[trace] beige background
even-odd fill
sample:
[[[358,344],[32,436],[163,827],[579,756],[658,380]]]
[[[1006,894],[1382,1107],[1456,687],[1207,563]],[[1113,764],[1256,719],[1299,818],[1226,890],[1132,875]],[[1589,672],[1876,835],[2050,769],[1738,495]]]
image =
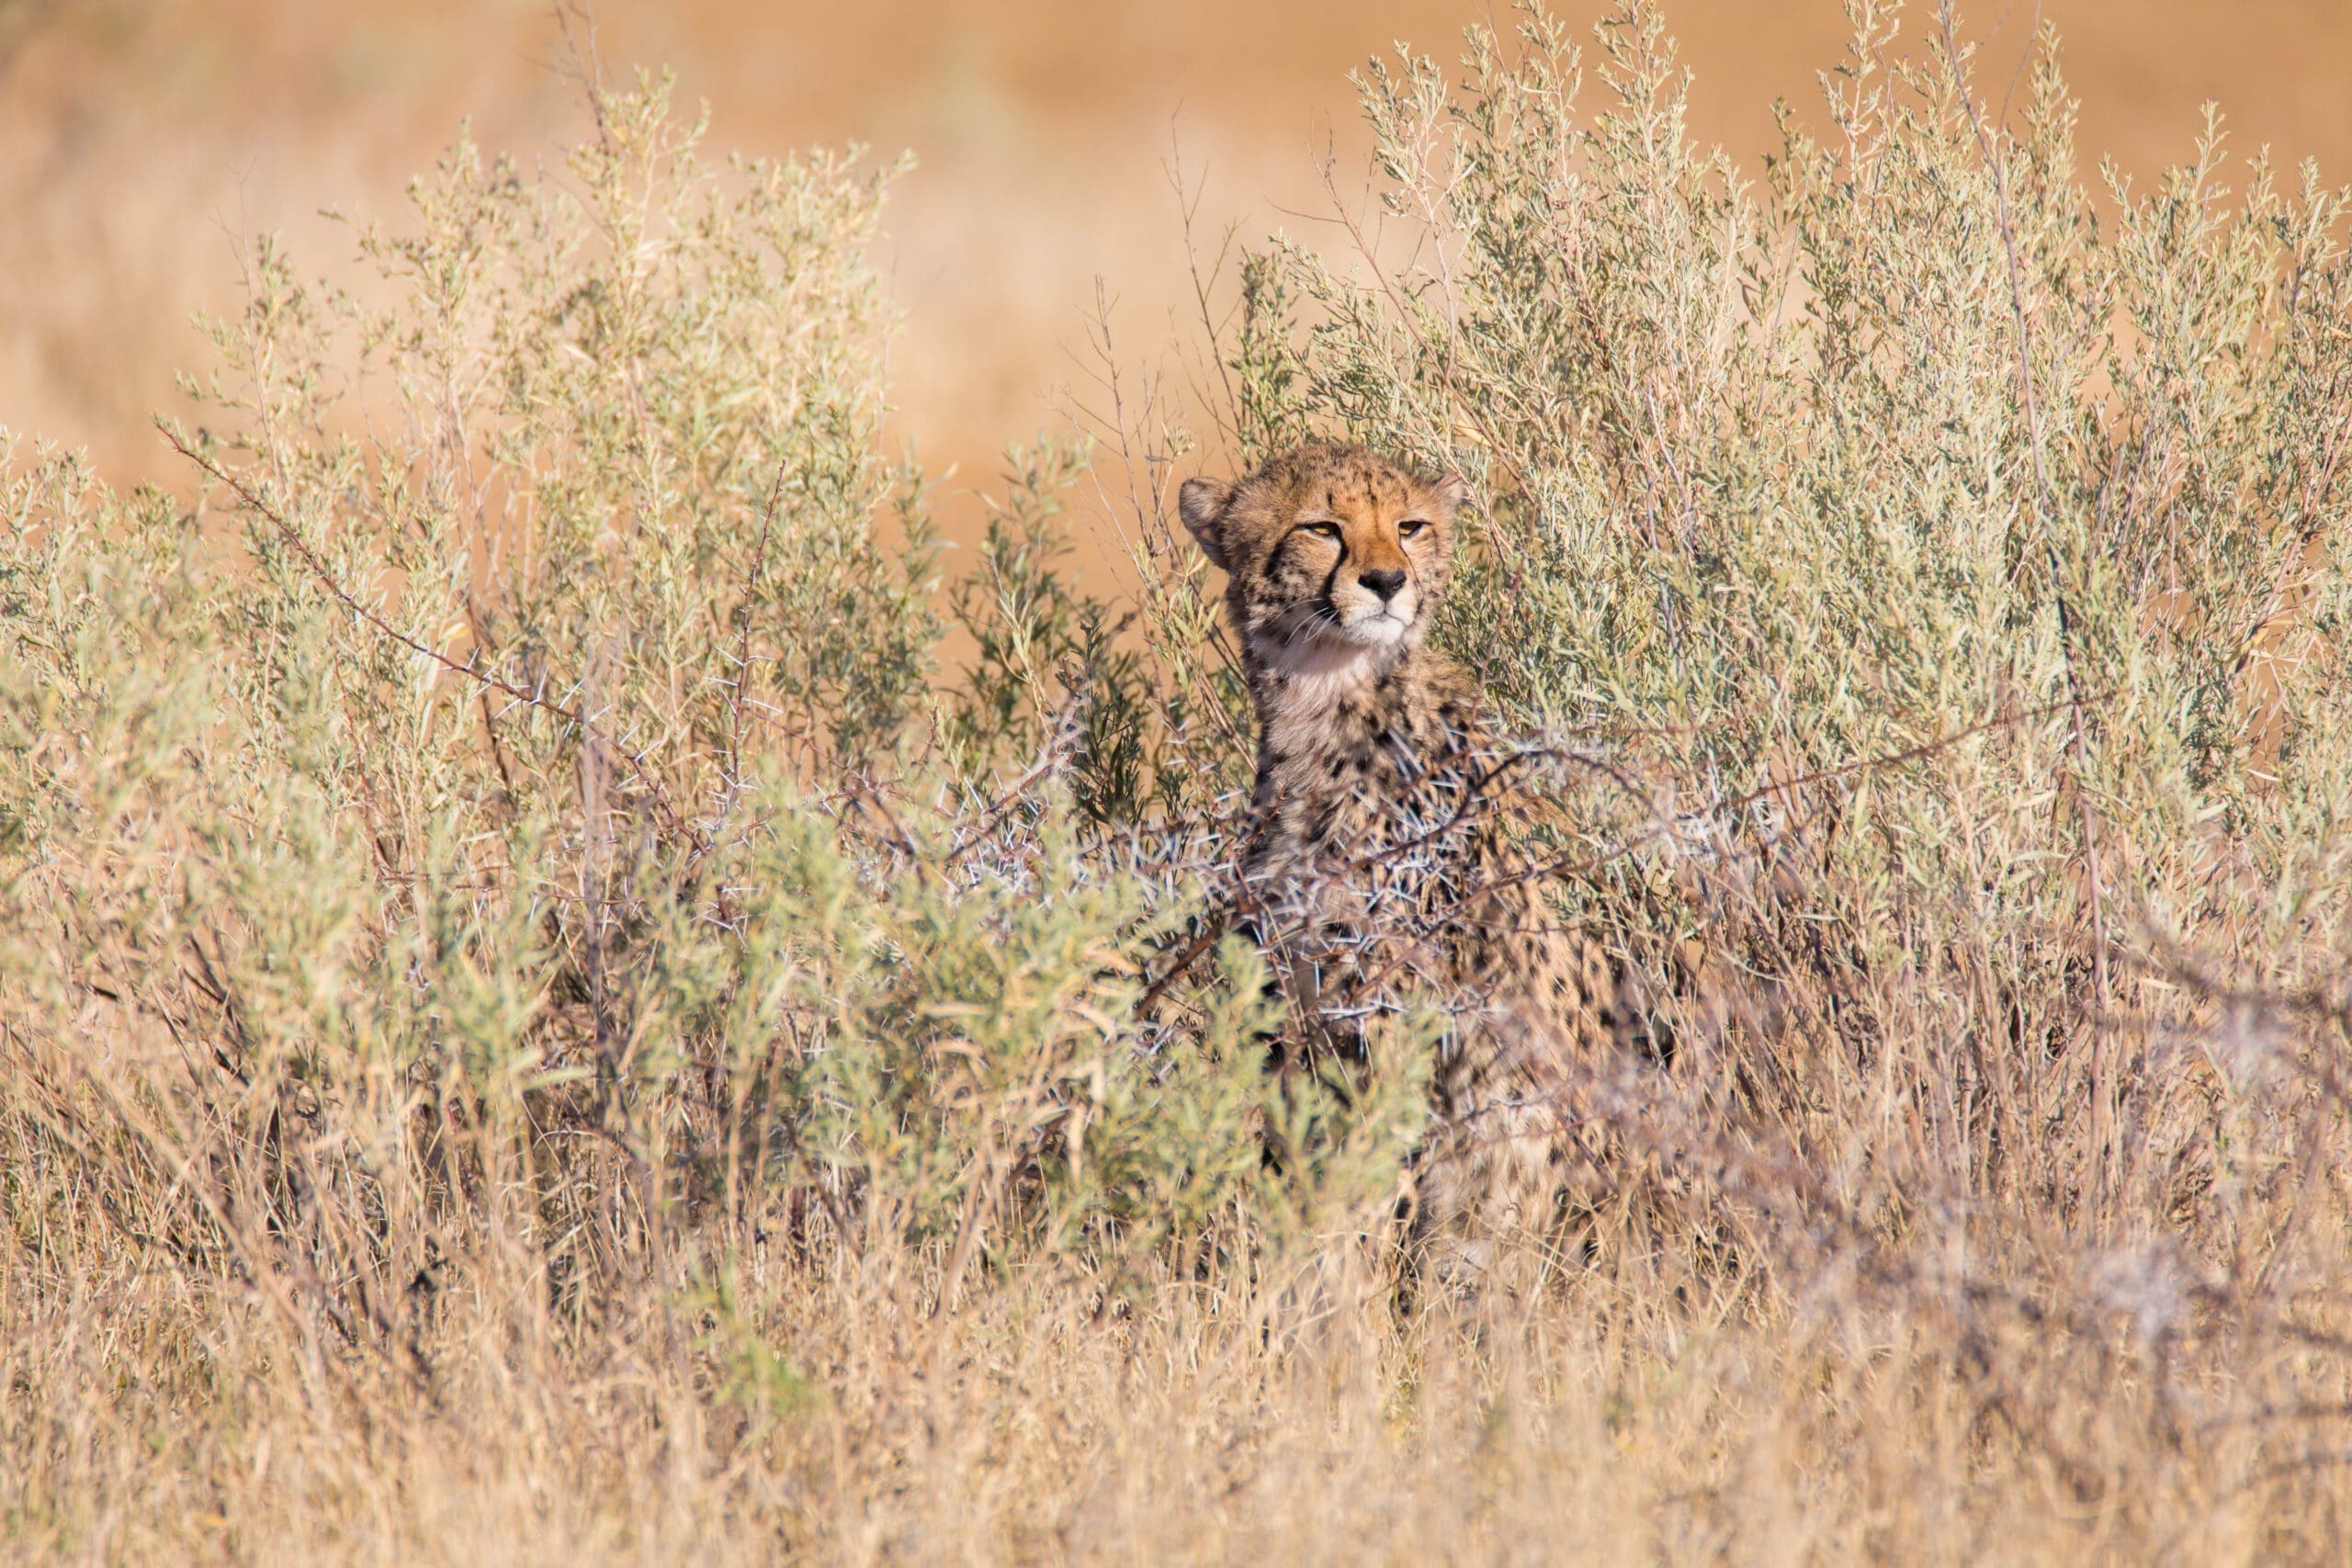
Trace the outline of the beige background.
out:
[[[899,434],[933,469],[957,462],[963,483],[988,479],[999,448],[1050,422],[1049,393],[1078,375],[1071,358],[1100,276],[1114,297],[1122,349],[1145,357],[1174,340],[1191,315],[1170,152],[1204,178],[1203,222],[1259,236],[1318,203],[1318,151],[1334,138],[1346,178],[1362,183],[1348,71],[1396,38],[1451,57],[1462,26],[1487,10],[1458,0],[1213,0],[1191,6],[1045,0],[854,0],[849,4],[605,0],[598,30],[607,64],[669,62],[716,113],[715,145],[757,151],[857,140],[922,159],[892,205],[886,267],[909,328],[894,364]],[[558,35],[540,0],[0,0],[0,423],[87,445],[112,478],[168,473],[146,419],[172,400],[170,371],[204,363],[188,311],[234,304],[236,233],[277,227],[308,265],[329,271],[347,261],[348,243],[315,209],[395,216],[401,186],[470,115],[484,143],[531,154],[579,132],[576,94],[558,70]],[[2342,85],[2352,51],[2352,0],[2047,0],[2082,104],[2082,143],[2143,177],[2189,153],[2206,97],[2230,110],[2240,152],[2266,141],[2352,179],[2352,108]],[[1835,0],[1673,0],[1668,15],[1696,77],[1695,130],[1756,167],[1776,94],[1808,109],[1848,31]],[[2025,38],[2036,11],[2026,5],[1966,13],[1994,67]],[[1597,0],[1566,0],[1564,14],[1583,25]]]

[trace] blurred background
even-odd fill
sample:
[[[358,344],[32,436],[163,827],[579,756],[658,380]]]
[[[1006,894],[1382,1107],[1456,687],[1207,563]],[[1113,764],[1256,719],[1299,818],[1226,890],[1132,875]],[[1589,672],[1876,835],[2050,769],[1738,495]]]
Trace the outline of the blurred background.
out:
[[[602,0],[596,39],[608,71],[668,63],[715,114],[711,148],[761,152],[855,141],[920,158],[892,201],[882,265],[908,329],[893,361],[897,434],[933,471],[957,464],[956,487],[988,482],[1002,446],[1051,424],[1054,389],[1078,380],[1098,276],[1114,302],[1121,354],[1148,358],[1198,333],[1170,161],[1179,154],[1208,242],[1235,222],[1245,238],[1312,228],[1327,149],[1346,191],[1361,189],[1363,144],[1345,73],[1396,39],[1451,59],[1463,25],[1495,13],[1474,0],[1201,0],[1182,6],[1132,0]],[[84,446],[118,483],[170,474],[149,415],[175,405],[170,373],[207,364],[188,313],[236,306],[240,234],[282,230],[305,270],[333,275],[350,261],[350,238],[318,209],[400,220],[402,186],[469,119],[487,149],[549,155],[584,130],[580,96],[546,0],[0,0],[0,424]],[[1984,71],[2007,71],[2040,15],[2062,29],[2085,150],[2143,179],[2192,154],[2202,101],[2216,98],[2231,116],[2233,149],[2314,157],[2331,180],[2352,178],[2352,111],[2343,82],[2352,53],[2352,0],[2049,0],[1970,7],[1963,23],[1987,47]],[[1849,31],[1838,0],[1670,0],[1667,15],[1695,77],[1693,130],[1758,171],[1777,96],[1808,114]],[[1582,28],[1600,0],[1560,0],[1561,13]]]

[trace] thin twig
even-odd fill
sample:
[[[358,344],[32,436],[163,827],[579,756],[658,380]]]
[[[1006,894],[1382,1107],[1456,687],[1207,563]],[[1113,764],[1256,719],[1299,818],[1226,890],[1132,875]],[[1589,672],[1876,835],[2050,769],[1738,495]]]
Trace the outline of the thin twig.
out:
[[[1938,14],[1946,61],[1983,160],[1994,184],[1998,228],[2004,249],[2017,341],[2018,380],[2026,420],[2030,454],[2044,525],[2044,547],[2052,574],[2059,621],[2060,646],[2072,706],[2071,750],[2093,941],[2094,982],[2099,1012],[2110,1012],[2112,1004],[2098,812],[2092,804],[2087,726],[2075,648],[2077,639],[2064,564],[2049,528],[2058,511],[2043,457],[2043,438],[2032,365],[2032,338],[2005,160],[1999,153],[1962,66],[1953,0],[1939,0]],[[2111,1143],[2114,1086],[2104,1034],[2096,1034],[2092,1066],[2093,1142],[2105,1173]]]
[[[740,776],[742,720],[750,673],[750,654],[753,612],[789,458],[779,458],[771,491],[763,511],[761,535],[743,590],[734,687],[730,704],[728,773],[730,787]]]
[[[581,708],[571,706],[515,684],[469,663],[461,663],[396,627],[345,590],[309,544],[283,515],[237,476],[187,442],[171,426],[158,419],[156,425],[173,449],[226,487],[249,508],[270,524],[324,592],[348,611],[381,635],[457,675],[577,727],[587,742],[605,749],[623,761],[634,781],[643,785],[662,814],[666,829],[689,843],[699,843],[699,838],[676,810],[660,779],[645,771],[636,756],[612,740]]]

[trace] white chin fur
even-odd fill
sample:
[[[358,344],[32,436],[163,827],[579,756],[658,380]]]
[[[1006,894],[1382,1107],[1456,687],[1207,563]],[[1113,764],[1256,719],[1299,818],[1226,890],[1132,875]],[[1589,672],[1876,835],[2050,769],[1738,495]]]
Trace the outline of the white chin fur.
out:
[[[1408,639],[1411,626],[1401,618],[1385,616],[1369,616],[1334,626],[1325,622],[1304,634],[1260,642],[1260,654],[1266,666],[1295,679],[1346,683],[1374,675]]]

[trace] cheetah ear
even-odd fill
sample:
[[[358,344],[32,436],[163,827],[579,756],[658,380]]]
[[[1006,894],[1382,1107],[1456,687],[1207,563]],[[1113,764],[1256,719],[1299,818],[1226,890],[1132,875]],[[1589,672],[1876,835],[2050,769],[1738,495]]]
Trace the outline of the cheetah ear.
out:
[[[1468,482],[1458,471],[1448,470],[1430,486],[1431,492],[1449,514],[1456,511],[1470,493]]]
[[[1179,491],[1179,511],[1182,520],[1212,563],[1220,569],[1229,569],[1223,536],[1224,513],[1233,498],[1236,487],[1227,482],[1203,476],[1186,479]]]

